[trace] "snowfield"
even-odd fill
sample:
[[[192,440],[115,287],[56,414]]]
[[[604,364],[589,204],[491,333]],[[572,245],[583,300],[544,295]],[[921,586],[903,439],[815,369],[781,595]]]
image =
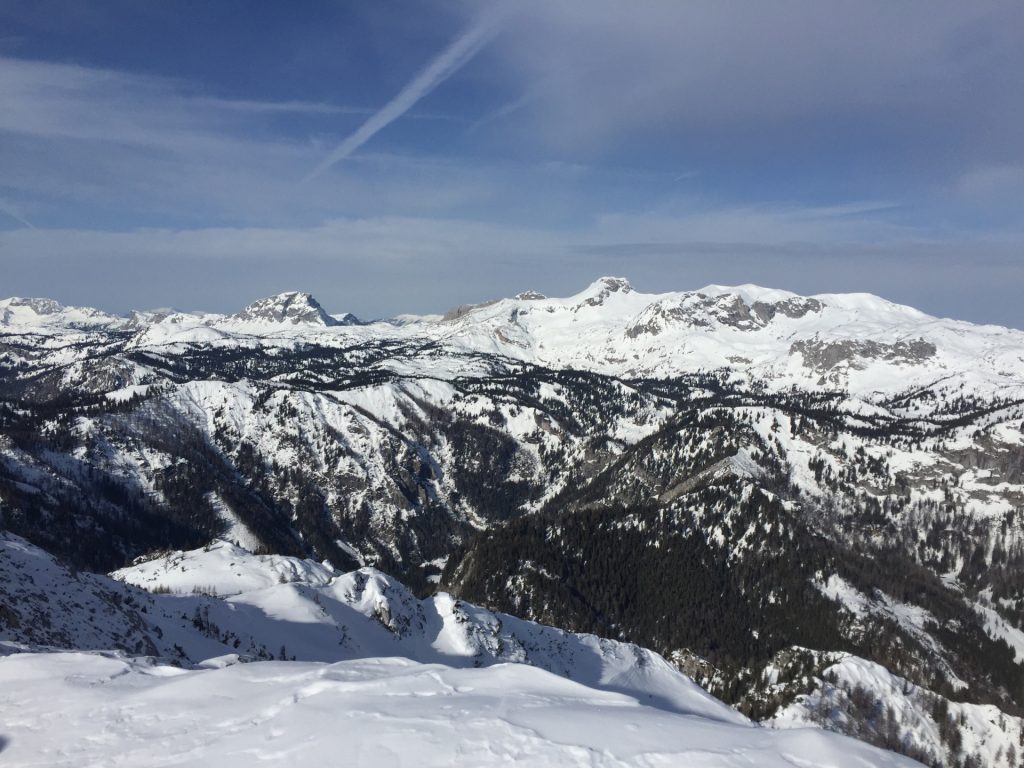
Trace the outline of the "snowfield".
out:
[[[136,656],[156,656],[183,666],[196,666],[213,657],[329,662],[399,656],[422,663],[464,668],[511,662],[530,665],[594,688],[624,694],[670,711],[743,725],[748,720],[716,699],[652,651],[631,644],[565,631],[489,611],[441,593],[421,601],[395,580],[370,567],[343,574],[315,561],[279,556],[257,556],[223,540],[199,550],[171,553],[116,572],[116,578],[70,571],[51,556],[18,537],[0,531],[0,639],[28,648],[122,649]],[[157,591],[151,595],[133,584]]]
[[[514,663],[466,670],[396,658],[378,658],[336,663],[262,662],[188,671],[112,654],[86,653],[16,653],[0,659],[0,758],[5,766],[215,766],[247,768],[254,765],[433,766],[637,766],[853,768],[914,765],[911,761],[819,730],[781,731],[673,713],[641,705],[631,697],[593,689],[535,668]]]

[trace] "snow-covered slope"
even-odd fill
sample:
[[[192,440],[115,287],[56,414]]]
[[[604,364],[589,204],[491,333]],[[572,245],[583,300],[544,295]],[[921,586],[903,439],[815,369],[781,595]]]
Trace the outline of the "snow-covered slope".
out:
[[[972,766],[1016,766],[1024,745],[1024,720],[1005,714],[995,707],[950,701],[893,674],[880,665],[851,656],[843,656],[825,668],[812,693],[803,695],[777,713],[770,723],[777,728],[802,728],[814,724],[890,747],[901,746],[931,760],[949,764],[968,762]]]
[[[328,586],[339,574],[330,563],[277,555],[255,555],[230,541],[214,541],[204,549],[192,551],[175,551],[156,557],[143,559],[134,565],[111,573],[112,578],[152,591],[167,591],[177,594],[204,592],[216,596],[226,597],[269,588],[279,584],[299,583],[319,587]]]
[[[530,298],[506,299],[474,308],[431,329],[440,339],[475,350],[494,352],[544,365],[599,370],[629,377],[691,373],[699,370],[730,369],[782,389],[793,384],[846,390],[866,396],[899,391],[911,385],[929,385],[942,378],[992,389],[1010,386],[1019,392],[1024,366],[1024,332],[934,318],[916,310],[865,294],[829,294],[810,297],[749,285],[735,287],[711,286],[695,291],[652,295],[635,292],[623,278],[601,278],[578,294],[564,299]]]
[[[909,760],[818,730],[778,731],[648,707],[627,696],[594,689],[525,665],[504,664],[478,670],[384,658],[335,663],[267,662],[188,671],[110,654],[15,654],[0,659],[0,748],[5,766],[119,766],[216,765],[225,768],[257,765],[434,766],[472,765],[589,766],[658,766],[800,768],[856,768],[912,765]]]
[[[240,637],[242,647],[265,647],[280,656],[302,660],[332,661],[340,659],[398,655],[426,662],[479,666],[500,662],[527,663],[593,686],[624,692],[662,707],[737,722],[743,718],[707,695],[658,656],[636,646],[558,630],[472,606],[443,593],[418,601],[404,586],[372,568],[341,574],[312,561],[275,556],[258,557],[224,541],[201,550],[174,553],[112,573],[116,579],[160,592],[187,595],[199,593],[226,596],[225,600],[204,601],[200,610],[206,635]],[[174,603],[175,598],[160,596],[160,603]]]
[[[592,687],[627,694],[649,705],[727,722],[742,723],[746,718],[714,699],[653,652],[628,644],[560,630],[481,609],[442,593],[420,601],[401,584],[370,568],[342,575],[324,565],[295,558],[255,556],[227,542],[217,542],[202,551],[175,552],[115,573],[116,580],[93,574],[76,573],[18,537],[0,532],[0,640],[39,646],[95,650],[120,649],[194,664],[211,657],[239,653],[252,658],[324,661],[394,656],[458,667],[476,667],[509,662],[535,666]],[[149,593],[121,582],[145,586]]]

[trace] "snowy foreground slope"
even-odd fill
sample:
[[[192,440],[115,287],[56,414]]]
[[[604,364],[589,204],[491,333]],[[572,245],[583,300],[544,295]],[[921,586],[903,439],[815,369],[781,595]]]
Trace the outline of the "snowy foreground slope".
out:
[[[260,765],[433,766],[638,766],[854,768],[913,765],[910,760],[816,730],[782,731],[670,712],[640,704],[631,697],[594,689],[526,665],[504,664],[481,669],[462,669],[395,658],[377,658],[335,663],[265,662],[189,671],[104,653],[13,654],[0,661],[0,760],[6,766],[152,766],[213,765],[226,768]]]
[[[806,729],[787,733],[758,727],[704,692],[655,654],[627,644],[563,632],[459,603],[444,594],[419,602],[400,585],[370,569],[342,575],[326,565],[284,557],[257,557],[223,541],[193,552],[179,552],[120,571],[117,578],[158,590],[156,595],[99,575],[74,573],[20,538],[0,533],[0,745],[4,765],[112,766],[292,764],[299,759],[349,765],[496,765],[516,761],[531,765],[854,766],[910,766],[910,761],[834,735]],[[33,653],[41,641],[95,651]],[[104,645],[145,650],[178,663],[103,649]],[[272,656],[267,649],[278,646],[287,660],[239,662]]]

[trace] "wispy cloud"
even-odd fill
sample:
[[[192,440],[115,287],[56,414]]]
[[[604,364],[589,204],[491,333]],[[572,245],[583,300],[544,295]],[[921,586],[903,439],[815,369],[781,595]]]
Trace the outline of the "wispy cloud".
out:
[[[503,14],[496,9],[483,14],[452,43],[429,63],[393,98],[331,152],[306,176],[305,181],[309,181],[352,154],[385,127],[403,115],[417,103],[470,61],[494,36],[498,30]]]
[[[467,134],[471,134],[507,116],[515,113],[538,101],[540,92],[540,87],[529,90],[517,98],[498,107],[472,123],[467,129]]]
[[[265,223],[276,226],[308,224],[341,214],[355,216],[377,213],[386,202],[388,214],[422,214],[488,198],[503,182],[479,168],[426,155],[399,157],[382,153],[362,157],[358,174],[327,175],[298,189],[295,181],[321,158],[331,145],[309,140],[332,118],[354,127],[376,111],[365,107],[300,100],[245,100],[210,96],[184,81],[109,69],[0,56],[0,194],[7,198],[9,210],[0,209],[0,224],[9,218],[27,226],[77,226],[90,220],[95,227],[130,227],[140,221],[177,226]],[[442,120],[448,116],[412,109],[408,118]]]
[[[0,211],[29,229],[36,229],[36,227],[13,205],[3,198],[0,198]]]
[[[333,114],[368,115],[373,113],[372,108],[337,105],[322,102],[288,101],[270,102],[264,101],[210,98],[194,98],[194,103],[201,106],[238,112],[260,114]]]

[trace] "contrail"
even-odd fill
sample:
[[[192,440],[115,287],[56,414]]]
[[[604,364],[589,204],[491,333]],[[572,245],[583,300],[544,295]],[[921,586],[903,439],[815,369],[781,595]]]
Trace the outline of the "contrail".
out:
[[[493,122],[528,106],[538,98],[538,93],[535,89],[525,93],[518,98],[499,107],[491,112],[485,115],[470,125],[466,132],[468,134],[473,134],[481,128]]]
[[[373,115],[326,157],[303,179],[304,183],[318,176],[335,164],[348,157],[382,129],[405,113],[420,100],[472,59],[494,36],[504,14],[492,11],[481,16],[476,22],[426,66],[390,101]]]
[[[6,214],[11,218],[15,220],[27,228],[32,229],[37,229],[34,225],[24,217],[12,206],[4,199],[0,198],[0,211]]]

